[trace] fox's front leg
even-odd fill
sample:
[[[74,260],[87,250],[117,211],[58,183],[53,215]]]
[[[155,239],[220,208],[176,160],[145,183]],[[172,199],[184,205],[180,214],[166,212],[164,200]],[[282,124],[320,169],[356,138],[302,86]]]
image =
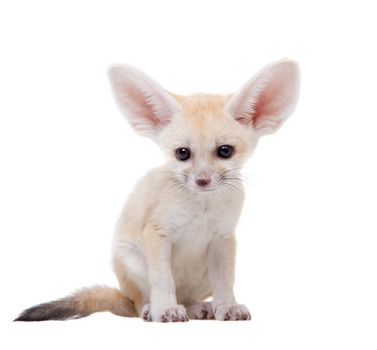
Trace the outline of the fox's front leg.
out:
[[[171,254],[172,244],[168,236],[159,228],[153,225],[147,225],[144,231],[145,248],[147,260],[149,281],[151,289],[149,310],[150,314],[149,319],[159,322],[181,322],[188,321],[186,311],[183,305],[178,305],[176,295],[175,285],[172,273],[171,264]]]
[[[233,290],[235,275],[235,264],[236,242],[234,236],[224,238],[219,238],[211,242],[209,252],[209,274],[213,290],[213,300],[212,305],[214,313],[215,319],[227,321],[228,320],[250,320],[251,316],[247,308],[243,305],[237,304],[235,298]]]

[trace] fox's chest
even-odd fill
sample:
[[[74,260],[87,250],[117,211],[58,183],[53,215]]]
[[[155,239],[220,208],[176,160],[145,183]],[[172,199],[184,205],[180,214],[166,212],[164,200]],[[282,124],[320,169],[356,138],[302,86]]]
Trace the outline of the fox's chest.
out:
[[[168,228],[169,233],[173,242],[178,245],[183,244],[186,246],[194,248],[206,244],[213,239],[233,234],[238,221],[242,205],[239,201],[235,203],[230,201],[226,202],[204,200],[202,201],[189,201],[181,203],[174,203],[164,219],[165,224]]]
[[[196,203],[196,205],[191,205],[180,208],[176,207],[175,212],[174,223],[171,227],[171,235],[173,244],[172,251],[172,269],[177,291],[178,298],[187,301],[187,298],[195,297],[199,299],[211,292],[208,274],[208,257],[209,247],[212,241],[222,236],[233,235],[238,218],[238,214],[225,206],[212,206],[205,203]]]
[[[217,234],[215,213],[206,211],[204,212],[193,210],[187,215],[181,217],[178,225],[177,225],[173,235],[172,260],[172,272],[176,287],[176,291],[179,302],[186,304],[199,300],[211,292],[208,274],[208,253],[211,242]]]

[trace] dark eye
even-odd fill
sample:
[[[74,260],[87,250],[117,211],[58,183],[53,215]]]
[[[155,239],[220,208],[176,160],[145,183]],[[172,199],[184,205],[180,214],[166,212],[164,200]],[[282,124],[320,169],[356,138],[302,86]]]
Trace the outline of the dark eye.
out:
[[[177,148],[175,152],[178,160],[185,161],[190,158],[190,150],[187,148]]]
[[[217,150],[217,156],[221,158],[230,158],[233,154],[234,149],[233,146],[227,145],[222,145],[224,146],[220,146]]]

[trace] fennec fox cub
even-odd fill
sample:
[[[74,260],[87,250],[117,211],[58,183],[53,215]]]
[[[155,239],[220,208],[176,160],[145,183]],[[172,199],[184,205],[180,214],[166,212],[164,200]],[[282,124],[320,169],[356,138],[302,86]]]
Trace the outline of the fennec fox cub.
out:
[[[147,321],[168,322],[183,322],[189,319],[250,320],[250,313],[245,306],[237,303],[233,291],[236,247],[235,231],[244,199],[241,172],[242,167],[255,148],[260,136],[276,131],[295,109],[299,91],[299,69],[295,62],[285,59],[266,66],[250,80],[236,93],[227,95],[199,94],[184,96],[169,93],[153,80],[136,68],[126,65],[115,65],[108,71],[117,102],[135,131],[154,140],[166,155],[166,164],[149,172],[137,185],[122,213],[115,233],[113,253],[114,270],[119,281],[119,289],[104,287],[94,287],[83,289],[65,298],[31,307],[23,312],[16,320],[25,321],[59,320],[82,317],[98,311],[109,311],[118,315],[133,317],[138,316]],[[206,301],[211,296],[212,302]]]

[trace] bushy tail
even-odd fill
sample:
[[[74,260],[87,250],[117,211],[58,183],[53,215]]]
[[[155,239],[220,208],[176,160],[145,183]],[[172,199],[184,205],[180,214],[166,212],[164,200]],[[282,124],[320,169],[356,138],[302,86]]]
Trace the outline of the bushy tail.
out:
[[[82,289],[68,297],[45,303],[40,304],[27,309],[20,314],[20,316],[13,321],[34,321],[57,320],[63,320],[84,317],[96,312],[109,311],[116,315],[130,317],[136,317],[137,315],[133,302],[115,288],[95,286],[95,287],[86,288]]]

